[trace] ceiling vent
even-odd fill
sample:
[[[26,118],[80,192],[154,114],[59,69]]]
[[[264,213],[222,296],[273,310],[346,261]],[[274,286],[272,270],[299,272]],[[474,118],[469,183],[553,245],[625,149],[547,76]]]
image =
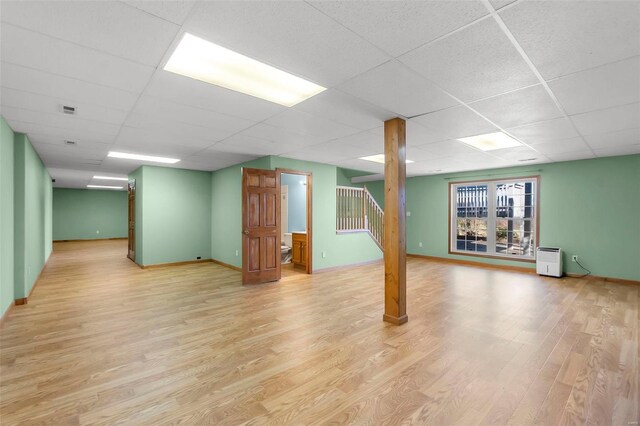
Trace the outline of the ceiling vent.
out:
[[[76,113],[76,109],[75,107],[63,105],[62,108],[63,113],[66,114],[73,115]]]
[[[69,140],[65,140],[65,144],[67,145],[74,146],[76,145],[76,142],[74,141]]]
[[[520,162],[525,162],[534,161],[538,159],[536,158],[525,158],[527,159],[523,159],[517,160]]]

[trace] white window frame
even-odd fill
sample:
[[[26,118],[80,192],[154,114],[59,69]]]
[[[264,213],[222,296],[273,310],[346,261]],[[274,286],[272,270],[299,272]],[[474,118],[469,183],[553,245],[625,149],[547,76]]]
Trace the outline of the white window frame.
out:
[[[471,181],[449,182],[449,254],[513,260],[527,262],[535,262],[535,258],[536,248],[539,244],[540,184],[540,176],[527,176],[525,177],[517,177],[502,179],[490,179]],[[530,220],[535,228],[533,235],[535,236],[534,245],[531,255],[516,255],[496,252],[496,227],[498,218],[496,214],[496,187],[500,184],[512,183],[515,182],[533,182],[534,186],[533,195],[533,216]],[[487,186],[487,207],[488,211],[486,219],[487,225],[487,252],[477,252],[457,249],[457,198],[457,188],[465,186]]]

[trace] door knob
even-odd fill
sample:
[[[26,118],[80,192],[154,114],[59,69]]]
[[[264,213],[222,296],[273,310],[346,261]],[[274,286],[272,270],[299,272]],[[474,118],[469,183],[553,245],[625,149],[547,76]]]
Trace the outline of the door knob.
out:
[[[246,228],[243,232],[243,234],[248,235],[249,234],[249,230],[247,229]]]

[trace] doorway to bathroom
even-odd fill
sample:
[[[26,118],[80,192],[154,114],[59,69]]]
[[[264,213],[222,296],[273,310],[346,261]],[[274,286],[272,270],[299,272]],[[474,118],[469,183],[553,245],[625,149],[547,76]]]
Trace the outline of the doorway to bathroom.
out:
[[[310,274],[312,270],[312,217],[311,213],[312,187],[312,178],[311,173],[285,169],[276,169],[280,176],[280,208],[281,272],[283,277],[294,276],[300,274]]]

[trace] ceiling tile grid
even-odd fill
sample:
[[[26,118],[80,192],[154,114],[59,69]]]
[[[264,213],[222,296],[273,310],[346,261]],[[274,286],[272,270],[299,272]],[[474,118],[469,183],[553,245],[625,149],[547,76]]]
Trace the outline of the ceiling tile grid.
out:
[[[152,155],[178,156],[183,160],[174,167],[214,170],[264,155],[282,155],[379,173],[384,167],[358,158],[382,152],[383,121],[398,116],[407,118],[407,151],[413,162],[406,169],[412,175],[527,164],[520,160],[557,161],[639,153],[640,133],[640,1],[516,1],[512,0],[355,2],[274,2],[132,1],[116,2],[2,2],[0,61],[0,112],[15,131],[27,133],[48,168],[81,170],[82,174],[69,174],[63,182],[86,179],[88,170],[125,174],[146,163],[107,158],[105,153],[115,149]],[[289,108],[162,70],[162,66],[185,31],[327,87],[327,91]],[[528,146],[481,153],[455,139],[504,129]],[[62,104],[78,108],[74,117],[61,114]],[[64,145],[65,140],[77,141],[75,146]]]

